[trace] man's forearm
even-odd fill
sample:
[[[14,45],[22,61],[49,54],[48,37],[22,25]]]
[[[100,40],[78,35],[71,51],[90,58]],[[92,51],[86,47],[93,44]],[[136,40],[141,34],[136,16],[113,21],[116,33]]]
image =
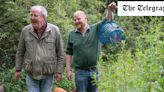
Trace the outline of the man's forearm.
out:
[[[70,68],[72,61],[72,55],[66,55],[66,70],[67,72],[71,70]]]
[[[112,3],[108,5],[107,13],[106,18],[107,20],[112,19],[114,19],[114,14],[113,13],[117,8],[116,4],[117,3],[113,2]]]
[[[106,13],[106,18],[107,20],[114,19],[114,15],[113,12],[108,10],[107,15]]]

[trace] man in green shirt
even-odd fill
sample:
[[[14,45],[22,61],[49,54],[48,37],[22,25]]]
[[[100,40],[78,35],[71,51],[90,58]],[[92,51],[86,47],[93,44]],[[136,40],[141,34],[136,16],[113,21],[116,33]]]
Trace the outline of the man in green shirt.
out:
[[[76,29],[69,34],[67,46],[66,57],[66,68],[67,76],[68,80],[71,80],[72,73],[70,68],[71,62],[75,68],[75,81],[77,92],[98,92],[97,85],[93,83],[94,78],[93,77],[95,74],[96,76],[96,80],[98,77],[98,73],[96,67],[99,53],[100,49],[100,43],[98,37],[98,29],[101,24],[102,23],[98,23],[94,25],[88,25],[86,14],[82,11],[76,11],[73,16],[73,20],[76,27]],[[116,8],[116,5],[113,1],[108,7],[108,12],[106,18],[102,21],[106,21],[112,19],[112,16],[113,12]]]

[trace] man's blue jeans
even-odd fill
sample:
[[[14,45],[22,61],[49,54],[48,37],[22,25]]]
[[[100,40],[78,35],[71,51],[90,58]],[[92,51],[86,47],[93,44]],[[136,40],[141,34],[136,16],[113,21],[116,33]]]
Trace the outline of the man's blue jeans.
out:
[[[93,70],[87,70],[75,69],[75,81],[77,92],[98,92],[97,84],[94,82],[98,80],[98,74],[97,69]],[[94,77],[95,75],[95,79]]]
[[[53,78],[54,80],[53,75],[54,74],[50,75],[45,79],[37,80],[33,79],[27,75],[26,77],[26,81],[28,92],[52,92]]]

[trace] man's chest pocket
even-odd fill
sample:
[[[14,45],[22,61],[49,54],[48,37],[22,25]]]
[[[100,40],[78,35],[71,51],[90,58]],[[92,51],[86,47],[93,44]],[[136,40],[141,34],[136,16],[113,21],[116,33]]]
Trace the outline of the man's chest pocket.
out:
[[[55,39],[51,38],[47,39],[45,39],[43,43],[44,47],[51,50],[54,49],[55,49]]]
[[[25,45],[27,49],[32,49],[34,45],[34,38],[26,38],[25,41]]]

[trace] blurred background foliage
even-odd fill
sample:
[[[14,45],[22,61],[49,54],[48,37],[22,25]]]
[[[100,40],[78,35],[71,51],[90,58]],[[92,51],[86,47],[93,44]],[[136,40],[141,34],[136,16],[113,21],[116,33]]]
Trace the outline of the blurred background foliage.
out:
[[[100,72],[100,77],[99,88],[100,92],[163,92],[164,88],[164,17],[127,17],[117,16],[117,10],[115,13],[115,19],[121,26],[124,30],[126,35],[126,43],[120,46],[115,46],[109,45],[102,48],[106,55],[99,56],[101,57],[100,61],[98,65]],[[6,92],[26,92],[25,79],[25,73],[23,70],[21,80],[17,81],[14,79],[15,67],[14,69],[15,61],[15,55],[17,47],[18,41],[22,28],[26,25],[30,23],[29,18],[29,11],[31,6],[36,5],[43,5],[48,11],[48,22],[55,24],[59,27],[62,34],[65,46],[66,48],[67,37],[70,31],[74,30],[74,26],[72,22],[72,14],[77,10],[81,10],[85,11],[87,15],[89,20],[89,25],[100,21],[104,18],[107,4],[113,0],[0,0],[0,62],[0,81],[4,86]],[[56,85],[64,88],[69,91],[72,89],[73,83],[67,80],[64,73],[63,79],[60,83],[56,83]]]

